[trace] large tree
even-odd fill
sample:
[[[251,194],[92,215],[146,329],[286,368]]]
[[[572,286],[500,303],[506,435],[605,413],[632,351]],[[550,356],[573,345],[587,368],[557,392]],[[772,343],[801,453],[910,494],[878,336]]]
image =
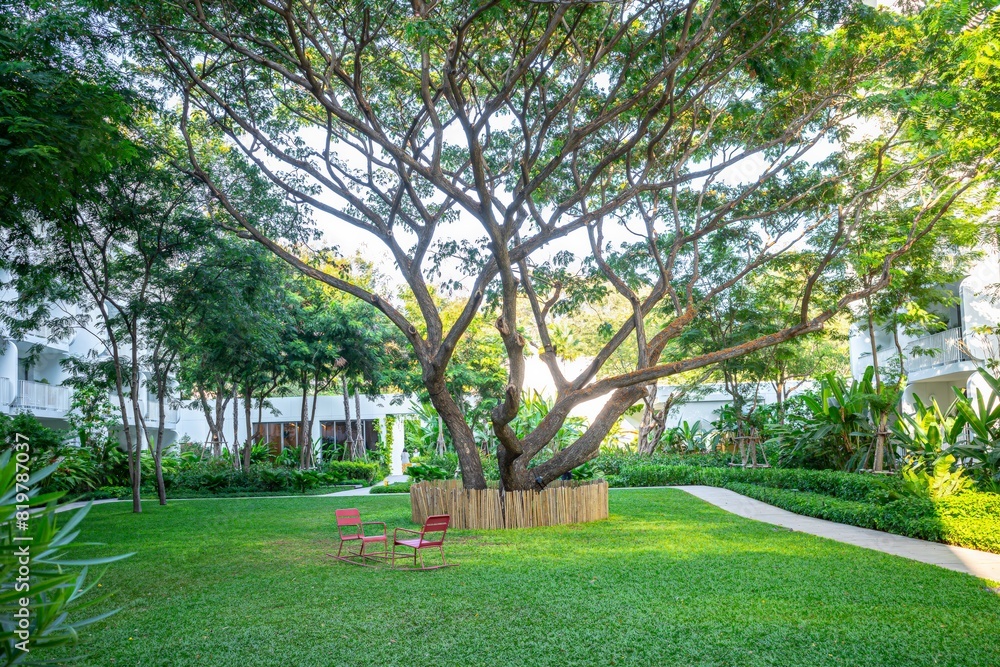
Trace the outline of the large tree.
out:
[[[507,488],[538,488],[590,458],[614,423],[656,380],[766,348],[818,330],[849,305],[887,286],[892,265],[991,169],[995,155],[990,140],[971,141],[959,121],[968,97],[941,98],[965,84],[947,52],[927,50],[975,27],[976,3],[926,9],[919,15],[876,12],[858,3],[665,0],[540,3],[511,0],[276,2],[114,0],[111,11],[129,35],[145,35],[132,53],[176,95],[190,172],[202,180],[242,230],[304,273],[373,304],[399,328],[413,348],[429,398],[449,429],[467,487],[485,486],[474,435],[446,381],[455,352],[487,300],[493,304],[507,359],[507,384],[491,414],[502,481]],[[392,299],[303,262],[282,239],[244,214],[234,186],[203,153],[213,132],[247,165],[342,231],[359,230],[384,245],[419,307],[416,321],[397,308]],[[664,356],[665,346],[703,314],[702,307],[791,250],[806,252],[807,267],[797,284],[793,323],[739,344],[689,357]],[[561,295],[536,282],[537,268],[567,253],[575,244],[588,249],[599,278],[630,308],[591,363],[575,377],[566,377],[551,340],[550,317]],[[512,427],[523,393],[525,336],[534,329],[558,391],[553,407],[531,432],[519,434]],[[531,465],[576,405],[602,395],[608,400],[578,439],[541,464]],[[464,302],[459,317],[444,323],[429,282],[448,270]],[[847,271],[844,259],[862,236],[878,232],[884,241],[863,280]],[[704,249],[719,244],[731,246],[736,264],[713,273],[700,263]],[[603,374],[606,362],[624,345],[635,345],[637,362],[627,371]],[[867,224],[875,209],[894,221],[891,230]],[[518,318],[518,300],[532,304],[529,323]]]

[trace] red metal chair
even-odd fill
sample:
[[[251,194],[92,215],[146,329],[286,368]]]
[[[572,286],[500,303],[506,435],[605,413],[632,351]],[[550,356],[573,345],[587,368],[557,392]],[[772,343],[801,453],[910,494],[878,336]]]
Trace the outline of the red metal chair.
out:
[[[359,565],[369,566],[366,560],[373,559],[384,561],[388,558],[387,530],[386,523],[379,521],[373,521],[361,522],[359,509],[354,508],[349,509],[339,509],[335,511],[338,533],[340,544],[336,555],[328,554],[333,557],[348,563]],[[366,535],[364,529],[364,525],[382,525],[382,534]],[[367,546],[373,543],[382,543],[382,551],[366,552]],[[351,552],[350,545],[355,543],[361,544],[357,551]],[[343,552],[345,543],[349,545],[346,552]],[[345,530],[350,531],[345,534]]]
[[[450,521],[450,515],[436,515],[427,517],[423,528],[419,531],[401,528],[394,528],[393,545],[391,560],[393,567],[395,567],[397,546],[407,547],[413,550],[413,568],[399,568],[408,569],[431,570],[455,565],[446,562],[442,546],[445,538]],[[422,558],[422,550],[436,547],[440,553],[442,561],[440,565],[432,566],[424,566]],[[399,532],[414,534],[417,538],[398,539]],[[401,554],[400,558],[410,558],[410,556]],[[416,564],[419,555],[419,568]],[[439,534],[439,537],[431,538]]]

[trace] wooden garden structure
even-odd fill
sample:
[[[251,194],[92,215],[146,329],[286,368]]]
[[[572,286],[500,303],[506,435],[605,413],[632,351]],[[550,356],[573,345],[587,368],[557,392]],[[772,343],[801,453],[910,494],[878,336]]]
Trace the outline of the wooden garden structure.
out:
[[[608,486],[605,480],[581,481],[556,481],[539,491],[504,491],[494,484],[485,489],[465,489],[459,480],[445,481],[427,481],[413,484],[410,489],[412,520],[422,525],[429,516],[446,514],[451,516],[451,527],[458,529],[492,529],[546,526],[597,521],[608,517]]]

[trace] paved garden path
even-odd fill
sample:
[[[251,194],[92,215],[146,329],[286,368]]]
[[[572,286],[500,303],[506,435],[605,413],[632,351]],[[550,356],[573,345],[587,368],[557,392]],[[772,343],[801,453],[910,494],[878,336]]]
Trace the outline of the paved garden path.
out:
[[[969,574],[995,582],[1000,582],[1000,555],[959,547],[921,540],[796,514],[739,494],[731,490],[707,486],[677,486],[676,488],[737,515],[825,538],[891,554]]]
[[[355,489],[324,494],[320,497],[352,496],[363,495],[368,495],[373,487],[364,487]],[[379,486],[388,483],[388,484],[406,482],[410,478],[406,475],[390,475],[374,486]]]

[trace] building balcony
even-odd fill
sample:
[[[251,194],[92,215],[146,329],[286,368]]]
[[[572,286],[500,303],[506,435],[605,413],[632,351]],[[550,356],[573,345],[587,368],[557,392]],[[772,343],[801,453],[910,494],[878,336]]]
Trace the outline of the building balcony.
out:
[[[50,349],[62,352],[68,352],[72,337],[72,335],[55,336],[52,328],[47,325],[42,325],[24,334],[23,343],[30,345],[41,345]]]
[[[179,412],[177,408],[166,407],[163,425],[170,426],[177,424],[179,416]],[[159,416],[159,408],[152,400],[148,405],[148,413],[144,417],[147,423],[157,424]]]
[[[27,410],[46,410],[68,412],[70,408],[71,391],[70,387],[23,380],[18,380],[18,386],[17,399],[15,403],[16,407]]]
[[[918,338],[909,343],[906,348],[907,360],[907,369],[910,373],[932,369],[971,360],[963,350],[962,341],[962,329],[958,327]]]

